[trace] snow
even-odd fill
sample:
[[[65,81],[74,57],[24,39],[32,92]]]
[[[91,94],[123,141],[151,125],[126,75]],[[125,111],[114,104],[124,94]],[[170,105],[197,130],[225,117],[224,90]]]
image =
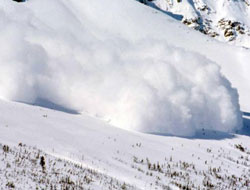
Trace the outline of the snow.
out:
[[[249,6],[247,2],[248,1],[242,0],[231,1],[223,0],[219,1],[205,0],[182,0],[178,3],[177,1],[171,0],[153,0],[154,4],[161,9],[165,10],[170,11],[176,14],[180,14],[184,16],[184,18],[191,19],[195,18],[199,16],[200,12],[199,8],[201,8],[205,6],[212,9],[213,10],[207,10],[212,14],[216,15],[219,21],[219,18],[226,18],[234,20],[238,20],[240,22],[246,23],[248,26],[249,22]]]
[[[196,130],[204,128],[227,132],[235,131],[242,127],[242,122],[237,91],[231,87],[231,81],[234,87],[239,87],[241,105],[249,105],[249,101],[245,102],[244,96],[249,95],[244,91],[250,86],[241,87],[247,82],[242,83],[242,72],[235,74],[243,65],[240,60],[236,67],[234,60],[240,52],[244,63],[250,54],[245,55],[243,50],[224,46],[222,55],[218,55],[218,50],[222,45],[216,42],[206,42],[207,39],[199,34],[188,29],[163,14],[153,12],[150,8],[141,6],[138,2],[109,0],[104,4],[97,0],[86,3],[74,0],[68,1],[59,0],[51,1],[32,0],[19,4],[5,0],[1,4],[1,22],[5,27],[1,29],[0,46],[1,51],[0,62],[1,66],[0,77],[0,95],[3,99],[38,104],[43,100],[59,105],[68,109],[98,117],[115,126],[130,130],[155,133],[165,133],[183,136],[193,136]],[[222,65],[222,75],[217,64]],[[224,72],[229,81],[223,76]],[[232,56],[231,52],[236,50]]]
[[[135,187],[129,186],[129,184],[122,183],[114,178],[87,167],[84,167],[82,163],[65,159],[47,154],[41,150],[34,147],[19,143],[18,146],[12,146],[4,145],[0,144],[0,148],[1,154],[0,153],[1,162],[0,177],[1,175],[0,187],[10,189],[14,188],[19,190],[26,189],[95,189],[124,189],[125,187],[128,189],[136,189]]]
[[[0,7],[0,153],[0,189],[13,188],[21,189],[50,188],[50,183],[59,188],[65,184],[69,190],[75,188],[77,184],[82,183],[81,188],[94,189],[122,189],[124,184],[129,189],[237,189],[248,190],[250,170],[249,124],[250,106],[249,95],[250,89],[249,66],[248,61],[250,57],[249,49],[230,45],[219,42],[188,28],[165,14],[132,0],[92,0],[87,2],[75,0],[30,0],[24,3],[18,3],[7,0],[1,0]],[[45,158],[45,168],[41,168],[39,160],[43,154]]]
[[[57,182],[59,177],[69,176],[75,182],[82,179],[76,176],[79,171],[78,167],[71,164],[74,163],[81,167],[96,171],[98,175],[102,175],[99,179],[93,176],[94,183],[89,184],[90,189],[98,189],[94,185],[103,184],[107,184],[111,177],[119,181],[119,185],[125,183],[136,189],[163,189],[169,186],[172,190],[177,188],[175,183],[185,185],[189,182],[190,187],[194,184],[193,188],[197,190],[198,186],[206,188],[203,184],[204,180],[212,183],[215,188],[227,189],[234,188],[246,189],[250,186],[243,184],[247,183],[250,170],[249,153],[249,136],[240,135],[225,133],[214,131],[202,130],[193,138],[183,138],[171,136],[147,134],[127,131],[108,125],[104,122],[84,114],[80,115],[69,114],[62,112],[25,104],[2,101],[0,103],[1,114],[0,125],[1,132],[0,141],[2,145],[8,145],[12,151],[6,155],[0,154],[1,161],[0,178],[5,180],[0,182],[0,186],[4,187],[4,181],[14,182],[20,189],[36,184],[42,187],[47,183],[34,183],[37,179],[42,179],[47,176],[42,173],[38,161],[36,165],[28,163],[34,160],[37,154],[37,149],[42,149],[40,156],[45,155],[46,161],[46,173],[54,177],[49,178],[56,183],[52,185],[59,185]],[[60,176],[54,176],[53,171],[54,169],[60,171]],[[153,164],[160,164],[160,170],[154,168]],[[25,170],[26,175],[22,175],[22,171],[14,177],[17,172]],[[91,176],[87,170],[82,175]],[[20,143],[27,146],[22,148],[17,145]],[[12,165],[5,170],[6,163]],[[235,147],[243,147],[244,152]],[[26,158],[22,162],[18,156]],[[29,183],[16,183],[21,180]],[[211,172],[215,167],[217,172]],[[68,165],[60,168],[64,163]],[[103,185],[104,190],[109,188]],[[231,182],[236,178],[236,183]],[[7,179],[5,173],[9,174]],[[106,180],[105,181],[105,176],[109,176]],[[241,178],[241,182],[237,179]]]
[[[181,3],[176,0],[168,0],[170,1],[162,0],[157,0],[153,2],[156,6],[163,10],[167,10],[171,9],[171,12],[178,15],[182,15],[184,11],[184,14],[185,12],[184,19],[193,19],[197,18],[197,14],[195,9],[192,3],[191,4],[189,0],[182,0]]]
[[[250,48],[250,4],[248,0],[240,0],[234,1],[222,0],[218,1],[208,0],[182,0],[178,3],[177,1],[169,0],[154,0],[151,2],[147,2],[150,6],[161,10],[165,13],[179,20],[190,20],[188,26],[196,29],[221,41],[226,42],[233,45],[241,46]],[[223,20],[232,21],[223,28],[220,22]],[[225,36],[225,33],[229,28],[233,33],[229,36]],[[235,26],[230,24],[235,23]],[[238,25],[238,27],[234,27]]]

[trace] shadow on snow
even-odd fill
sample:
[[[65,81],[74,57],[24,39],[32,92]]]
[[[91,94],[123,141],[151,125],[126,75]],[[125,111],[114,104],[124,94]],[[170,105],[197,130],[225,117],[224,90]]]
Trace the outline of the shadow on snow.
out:
[[[243,112],[243,128],[237,133],[243,135],[250,136],[250,113],[246,112]]]
[[[180,137],[190,139],[218,140],[235,138],[237,134],[248,136],[250,137],[250,113],[246,112],[243,112],[243,128],[234,134],[219,131],[203,129],[196,131],[196,133],[195,135],[190,137],[182,136],[177,136],[175,137]],[[20,103],[24,103],[32,105],[39,106],[55,110],[71,114],[80,114],[76,110],[70,109],[54,103],[50,101],[44,99],[38,98],[34,103],[22,102]],[[150,134],[162,136],[174,136],[176,135],[172,135],[163,133],[148,133]]]
[[[203,129],[196,131],[195,135],[190,137],[182,136],[177,136],[175,137],[179,137],[189,139],[196,139],[213,140],[217,140],[230,139],[235,138],[237,134],[242,135],[249,136],[250,138],[250,113],[246,112],[243,112],[243,128],[240,130],[235,132],[235,134],[212,130]],[[161,133],[150,133],[150,134],[162,136],[174,136],[176,135],[173,135]]]
[[[71,114],[79,114],[76,110],[70,109],[54,103],[48,100],[40,98],[36,99],[34,103],[25,102],[21,102],[21,103],[25,103],[26,104],[38,106],[46,108],[55,110]]]
[[[176,20],[181,21],[182,21],[183,17],[183,15],[175,14],[168,11],[163,10],[156,6],[155,4],[148,2],[148,4],[147,5],[165,14],[166,14]]]

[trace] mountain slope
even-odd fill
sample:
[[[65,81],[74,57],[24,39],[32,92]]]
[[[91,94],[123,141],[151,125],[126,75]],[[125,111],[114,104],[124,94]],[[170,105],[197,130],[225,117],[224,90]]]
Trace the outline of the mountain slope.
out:
[[[92,1],[87,4],[79,2],[75,0],[67,1],[62,0],[48,1],[31,0],[24,3],[17,3],[4,0],[1,6],[1,23],[6,26],[1,31],[1,80],[0,94],[3,99],[39,104],[42,99],[78,112],[85,112],[102,118],[114,125],[122,128],[150,132],[162,132],[172,134],[191,136],[199,129],[204,128],[225,131],[233,131],[241,128],[241,115],[238,100],[243,111],[248,111],[249,105],[248,97],[249,87],[249,74],[242,71],[248,68],[246,61],[250,55],[246,49],[229,46],[212,40],[199,33],[187,28],[171,18],[139,3],[134,1],[121,1],[109,0],[104,4],[97,0]],[[239,100],[236,90],[232,88],[228,80],[236,87],[240,95]],[[222,75],[217,65],[221,66]]]
[[[159,9],[172,16],[177,19],[181,20],[185,24],[207,35],[215,38],[219,40],[224,42],[228,42],[231,44],[239,46],[250,47],[250,4],[248,0],[239,0],[233,1],[223,0],[219,1],[207,0],[183,0],[179,1],[171,0],[156,0],[147,3],[151,6]]]
[[[2,0],[0,6],[0,60],[0,189],[54,188],[77,189],[190,189],[249,189],[250,162],[249,142],[250,110],[249,93],[250,87],[248,70],[249,50],[245,48],[232,46],[213,39],[189,28],[164,13],[155,10],[133,0],[92,0],[87,2],[76,0],[30,0],[22,3],[6,0]]]
[[[224,133],[213,131],[202,130],[196,134],[195,138],[184,138],[131,132],[113,127],[101,121],[85,115],[74,115],[34,106],[22,104],[0,101],[1,114],[1,118],[0,122],[1,132],[0,140],[2,144],[1,149],[1,166],[0,178],[5,180],[0,183],[2,188],[9,182],[13,182],[15,186],[21,189],[35,183],[36,179],[43,178],[42,168],[40,164],[41,155],[45,157],[45,164],[46,168],[44,172],[53,176],[52,179],[57,187],[61,184],[56,182],[60,178],[64,179],[68,176],[75,183],[82,179],[73,176],[78,172],[85,168],[85,175],[90,178],[92,175],[92,180],[88,185],[84,179],[82,187],[88,187],[91,189],[99,189],[97,185],[101,183],[104,189],[109,188],[112,177],[114,183],[122,186],[125,182],[127,189],[146,189],[157,188],[162,189],[175,188],[184,186],[192,189],[213,187],[223,189],[229,189],[234,188],[245,189],[249,188],[250,161],[249,160],[249,136]],[[13,177],[22,167],[29,177],[33,174],[37,174],[37,177],[27,178],[23,175],[19,174]],[[56,176],[52,172],[59,169],[60,175]],[[28,158],[22,161],[18,159],[18,155]],[[34,146],[42,150],[37,158],[38,151]],[[24,166],[31,162],[35,163],[25,168]],[[7,152],[3,145],[8,146],[10,150]],[[48,184],[45,182],[37,185],[42,186]],[[5,173],[12,174],[7,179]],[[67,167],[61,167],[59,166],[66,163]],[[29,182],[29,184],[20,182]]]
[[[45,152],[34,147],[28,146],[19,142],[18,146],[12,146],[4,145],[0,144],[0,153],[1,163],[0,175],[1,179],[0,184],[1,189],[71,189],[136,189],[136,187],[131,186],[115,179],[94,169],[84,166],[83,167],[83,163],[58,157],[46,154]]]

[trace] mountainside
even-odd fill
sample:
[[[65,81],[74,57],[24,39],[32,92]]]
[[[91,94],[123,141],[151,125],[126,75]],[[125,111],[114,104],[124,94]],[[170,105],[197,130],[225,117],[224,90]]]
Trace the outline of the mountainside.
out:
[[[196,129],[204,128],[221,130],[227,132],[240,129],[242,125],[239,103],[242,111],[248,111],[250,104],[248,98],[250,86],[249,84],[250,78],[246,71],[249,67],[246,61],[250,56],[250,51],[220,43],[188,28],[164,14],[155,11],[135,1],[120,1],[110,0],[105,4],[100,3],[100,0],[93,0],[86,5],[75,0],[67,1],[61,0],[49,1],[31,0],[24,3],[18,3],[5,0],[1,4],[1,20],[2,26],[0,40],[1,57],[0,96],[5,99],[42,105],[46,101],[76,112],[84,112],[103,119],[112,124],[119,127],[147,132],[162,132],[172,134],[192,136]],[[232,88],[231,83],[237,90]]]
[[[218,1],[210,0],[154,0],[146,3],[153,7],[161,10],[167,14],[180,21],[188,26],[197,30],[209,36],[224,42],[228,42],[235,45],[250,48],[250,4],[249,0],[222,0]]]
[[[36,187],[50,189],[51,185],[57,189],[89,189],[93,190],[106,189],[140,189],[144,190],[151,189],[207,189],[211,188],[218,189],[235,189],[248,190],[250,186],[249,176],[250,172],[250,162],[249,137],[247,132],[242,135],[232,134],[206,130],[200,130],[193,138],[183,138],[158,134],[146,134],[127,131],[111,126],[104,122],[84,114],[76,115],[29,105],[4,101],[0,101],[1,118],[0,123],[1,132],[0,139],[0,179],[0,188],[13,187],[17,189],[32,189]],[[245,128],[249,131],[249,117],[245,117]],[[41,161],[44,156],[44,162]]]
[[[158,1],[143,1],[151,7],[134,0],[102,0],[81,1],[77,0],[30,0],[21,2],[1,0],[0,9],[0,189],[99,189],[226,189],[235,189],[248,190],[250,186],[249,176],[250,172],[250,103],[249,99],[250,89],[250,52],[245,41],[242,45],[238,35],[229,43],[221,42],[184,25],[180,20],[186,23],[199,15],[196,7],[200,1],[179,1],[178,7],[175,0],[172,4]],[[242,1],[227,1],[231,5],[240,6],[246,10],[244,28],[247,24],[247,9]],[[220,6],[214,1],[202,1],[211,8]],[[211,21],[211,28],[221,36],[224,31],[219,31]],[[169,8],[157,10],[160,4]],[[217,14],[211,14],[213,21]],[[184,8],[189,9],[183,13]],[[205,15],[203,19],[210,18]]]

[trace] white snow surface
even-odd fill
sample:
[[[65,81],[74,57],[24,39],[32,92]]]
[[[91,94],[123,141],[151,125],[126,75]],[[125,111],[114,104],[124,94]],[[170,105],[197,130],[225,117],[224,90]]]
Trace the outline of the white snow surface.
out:
[[[141,189],[145,190],[156,189],[182,189],[177,187],[178,184],[185,185],[192,189],[202,188],[207,189],[206,183],[214,184],[214,189],[235,189],[248,190],[250,183],[249,179],[250,171],[250,158],[249,136],[239,135],[206,130],[202,130],[193,138],[183,138],[171,136],[147,134],[123,130],[109,125],[104,122],[84,114],[80,115],[70,114],[40,107],[5,101],[0,101],[0,143],[0,189],[6,189],[6,184],[12,182],[17,189],[34,189],[38,187],[49,189],[51,183],[57,187],[61,185],[59,176],[68,176],[75,183],[85,175],[94,180],[88,185],[82,184],[83,189],[110,189],[110,185],[117,182],[109,178],[115,178],[121,184],[128,183],[127,189]],[[19,143],[30,147],[36,147],[45,151],[46,171],[42,173],[37,154],[34,148],[20,148]],[[101,175],[101,178],[92,177],[84,168],[92,169],[97,175]],[[11,149],[9,153],[3,153],[3,145],[8,145]],[[69,161],[77,165],[73,167],[61,160]],[[160,166],[160,170],[156,168],[156,164]],[[83,168],[80,172],[77,166]],[[56,171],[60,175],[55,175]],[[40,156],[44,155],[41,151]],[[238,147],[242,147],[242,151]],[[36,181],[33,179],[41,179]]]
[[[250,90],[250,78],[247,70],[249,66],[247,62],[250,57],[249,50],[222,44],[189,29],[163,14],[132,0],[108,0],[104,3],[100,0],[83,1],[75,0],[31,0],[24,3],[17,3],[7,0],[1,0],[0,7],[0,77],[0,97],[4,99],[37,104],[42,99],[64,107],[101,118],[113,125],[121,128],[146,132],[174,134],[184,136],[193,136],[196,130],[201,128],[229,132],[242,128],[242,121],[237,90],[231,87],[231,83],[239,91],[241,109],[250,110],[250,103],[248,99]]]

